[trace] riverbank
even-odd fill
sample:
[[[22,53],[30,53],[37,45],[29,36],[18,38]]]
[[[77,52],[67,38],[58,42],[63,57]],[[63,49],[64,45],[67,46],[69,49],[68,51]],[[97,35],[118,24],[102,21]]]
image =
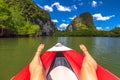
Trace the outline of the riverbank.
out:
[[[105,30],[92,30],[92,29],[88,29],[88,30],[74,30],[74,31],[58,31],[54,33],[54,36],[60,37],[59,36],[66,36],[66,37],[69,37],[70,36],[70,37],[120,37],[120,28],[114,29],[109,31],[105,31]],[[119,29],[119,30],[118,30]]]

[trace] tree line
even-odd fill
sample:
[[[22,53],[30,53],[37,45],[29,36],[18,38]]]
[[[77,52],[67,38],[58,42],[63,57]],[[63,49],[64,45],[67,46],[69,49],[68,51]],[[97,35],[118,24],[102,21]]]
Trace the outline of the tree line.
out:
[[[54,36],[74,36],[72,37],[77,36],[90,36],[88,37],[93,36],[91,37],[95,36],[96,38],[96,36],[105,37],[120,37],[120,27],[116,27],[113,29],[108,31],[104,30],[100,30],[88,29],[82,29],[70,31],[64,30],[66,31],[56,31],[54,34]]]

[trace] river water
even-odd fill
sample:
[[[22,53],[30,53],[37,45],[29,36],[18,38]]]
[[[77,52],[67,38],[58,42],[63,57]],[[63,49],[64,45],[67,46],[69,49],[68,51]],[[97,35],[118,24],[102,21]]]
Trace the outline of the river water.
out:
[[[99,64],[113,73],[119,77],[120,77],[120,42],[120,37],[117,38],[113,37],[40,37],[38,38],[0,38],[0,80],[8,80],[19,71],[26,65],[30,62],[34,55],[34,52],[35,54],[37,48],[40,43],[44,43],[45,45],[45,50],[44,48],[43,52],[45,51],[59,42],[60,43],[64,44],[66,46],[76,50],[80,52],[82,51],[79,48],[79,44],[85,44],[88,49],[88,50],[95,59],[97,62]]]

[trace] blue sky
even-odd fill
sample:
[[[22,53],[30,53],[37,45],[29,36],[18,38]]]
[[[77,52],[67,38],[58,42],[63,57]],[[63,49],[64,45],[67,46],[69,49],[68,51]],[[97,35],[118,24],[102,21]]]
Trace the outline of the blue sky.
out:
[[[120,27],[120,0],[33,0],[33,2],[34,2],[40,7],[49,12],[50,15],[52,20],[56,25],[58,29],[63,30],[61,29],[66,29],[67,25],[71,23],[71,20],[82,13],[86,12],[90,12],[93,17],[94,21],[94,23],[97,29],[110,30],[117,26]]]

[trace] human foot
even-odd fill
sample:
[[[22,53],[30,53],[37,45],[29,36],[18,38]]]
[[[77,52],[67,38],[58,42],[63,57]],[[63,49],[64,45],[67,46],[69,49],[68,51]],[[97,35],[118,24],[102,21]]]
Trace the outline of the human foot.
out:
[[[80,45],[80,49],[82,50],[85,55],[84,59],[83,60],[82,66],[80,74],[80,80],[97,80],[96,70],[97,68],[97,63],[96,62],[93,58],[89,53],[87,50],[87,49],[84,45]]]
[[[31,75],[30,80],[46,80],[45,77],[43,66],[40,58],[41,52],[43,50],[44,46],[44,44],[40,44],[37,50],[35,55],[30,64],[29,70],[30,70]]]
[[[81,46],[80,44],[80,49],[82,50],[85,55],[83,62],[84,63],[85,62],[86,64],[86,62],[90,64],[90,65],[94,67],[95,71],[97,67],[97,64],[93,57],[91,56],[86,47],[82,44]]]

